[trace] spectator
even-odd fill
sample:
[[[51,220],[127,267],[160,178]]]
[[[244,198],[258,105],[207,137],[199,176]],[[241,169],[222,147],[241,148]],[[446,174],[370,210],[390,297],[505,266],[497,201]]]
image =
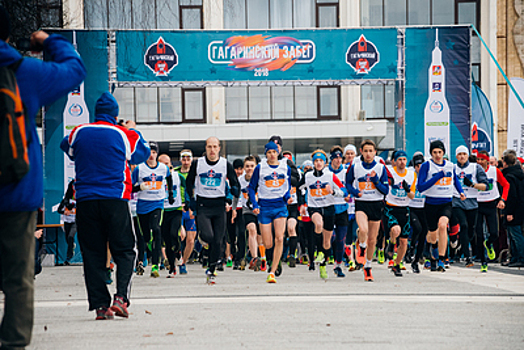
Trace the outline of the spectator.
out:
[[[9,17],[4,7],[0,5],[0,67],[8,66],[19,63],[16,76],[21,98],[25,106],[25,114],[29,124],[26,130],[26,138],[33,141],[28,144],[29,171],[20,181],[0,186],[0,255],[2,259],[3,287],[5,307],[0,332],[0,342],[3,348],[22,348],[29,345],[32,333],[34,312],[34,278],[35,236],[37,211],[43,204],[43,181],[42,154],[36,129],[35,117],[39,109],[45,105],[49,105],[81,83],[85,77],[86,72],[82,61],[71,44],[59,35],[50,35],[40,30],[31,35],[31,46],[41,46],[52,62],[46,62],[32,58],[26,58],[21,61],[22,56],[8,44],[10,33]]]
[[[511,260],[508,267],[524,267],[524,229],[523,225],[524,209],[521,196],[524,184],[524,173],[517,161],[516,157],[514,152],[505,152],[503,159],[504,166],[503,173],[510,185],[509,192],[505,209],[507,230],[510,242]]]
[[[130,285],[136,259],[135,236],[128,202],[131,194],[132,186],[129,164],[138,164],[147,160],[151,151],[148,145],[139,132],[132,129],[134,122],[127,121],[126,127],[116,125],[119,108],[117,102],[109,92],[104,92],[95,105],[95,122],[78,126],[62,140],[61,147],[75,163],[76,183],[75,181],[76,197],[78,238],[84,261],[84,273],[90,310],[96,310],[96,320],[112,319],[115,311],[117,316],[128,318],[127,308],[129,304]],[[108,241],[110,251],[117,268],[117,284],[113,304],[110,309],[111,298],[106,283],[106,262]]]

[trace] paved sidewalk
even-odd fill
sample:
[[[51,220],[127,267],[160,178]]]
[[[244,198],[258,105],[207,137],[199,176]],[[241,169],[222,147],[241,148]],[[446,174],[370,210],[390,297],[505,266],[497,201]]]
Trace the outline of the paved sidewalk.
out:
[[[390,349],[394,348],[411,349],[524,349],[524,271],[493,266],[487,274],[480,274],[478,266],[471,268],[455,265],[445,273],[423,271],[419,276],[406,271],[403,278],[395,278],[386,267],[374,264],[375,283],[365,283],[361,271],[348,273],[346,278],[336,278],[328,266],[329,279],[325,282],[320,279],[317,271],[309,272],[306,265],[291,269],[286,266],[276,285],[265,284],[266,273],[228,269],[218,275],[216,286],[206,285],[204,271],[199,265],[188,265],[189,275],[166,279],[164,270],[157,280],[146,275],[134,277],[129,319],[116,319],[112,321],[95,321],[94,312],[88,312],[81,266],[46,268],[36,281],[36,306],[33,339],[30,349],[301,349]]]

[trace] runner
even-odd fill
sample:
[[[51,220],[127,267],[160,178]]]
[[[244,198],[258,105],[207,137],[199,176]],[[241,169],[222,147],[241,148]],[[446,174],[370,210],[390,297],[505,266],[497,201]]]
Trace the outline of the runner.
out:
[[[139,257],[144,257],[145,245],[151,244],[152,256],[152,260],[151,277],[159,277],[159,269],[161,256],[162,238],[161,224],[164,206],[165,193],[166,183],[168,188],[168,201],[171,205],[175,202],[172,191],[173,182],[169,168],[164,164],[157,162],[158,146],[155,142],[150,142],[151,154],[147,161],[137,166],[132,174],[133,188],[133,192],[138,192],[137,210],[139,227],[143,238],[142,244],[138,245]],[[143,274],[143,269],[142,261],[138,261],[137,274]]]
[[[221,145],[217,137],[209,137],[206,141],[206,151],[205,155],[192,162],[189,173],[186,180],[186,190],[190,198],[192,210],[196,210],[197,226],[200,238],[209,245],[209,268],[206,272],[207,280],[208,284],[215,284],[215,270],[221,253],[221,249],[226,233],[226,179],[229,180],[230,191],[234,197],[238,197],[239,193],[239,186],[237,177],[232,165],[224,158],[220,156]]]
[[[358,162],[355,160],[346,175],[346,185],[351,194],[355,197],[355,214],[358,227],[358,241],[356,259],[359,264],[365,264],[364,269],[364,275],[365,281],[373,282],[371,263],[377,241],[378,229],[379,231],[384,196],[388,194],[389,189],[387,172],[385,166],[375,160],[376,152],[376,146],[373,140],[367,140],[362,141],[360,149],[361,156]]]
[[[503,210],[508,196],[510,185],[500,170],[494,166],[490,165],[489,152],[482,151],[477,154],[477,162],[484,170],[487,176],[488,184],[486,191],[479,191],[477,199],[478,201],[478,213],[476,231],[477,252],[481,259],[481,272],[487,272],[488,268],[488,264],[484,250],[485,249],[488,256],[489,260],[493,260],[497,257],[492,244],[497,241],[499,236],[499,228],[498,224],[499,210]],[[484,222],[486,223],[489,234],[488,239],[484,241]],[[497,184],[501,186],[503,190],[501,196]]]
[[[469,267],[473,266],[473,262],[470,251],[470,242],[474,242],[477,221],[478,207],[477,198],[479,191],[485,191],[488,185],[488,181],[485,171],[479,164],[468,162],[469,152],[468,148],[462,145],[456,148],[456,155],[457,163],[454,168],[455,173],[459,180],[462,188],[466,196],[466,200],[460,200],[460,196],[456,189],[453,190],[452,213],[453,213],[450,226],[453,227],[459,224],[460,230],[458,242],[456,235],[450,234],[450,247],[455,250],[453,255],[460,257],[459,249],[466,260],[465,265]],[[451,231],[456,232],[456,230]]]
[[[391,269],[396,277],[402,277],[401,265],[408,247],[408,239],[411,231],[409,201],[415,197],[415,192],[414,190],[416,177],[414,172],[410,169],[406,169],[407,161],[407,154],[402,150],[397,150],[394,154],[394,158],[395,166],[391,168],[393,177],[386,199],[383,215],[383,225],[390,238],[386,251],[386,255],[388,259],[393,260],[395,244],[397,248],[396,258],[394,258],[394,264]]]
[[[287,163],[287,159],[278,160],[279,151],[278,146],[273,142],[268,142],[265,146],[265,154],[267,158],[257,165],[250,180],[248,188],[249,194],[249,198],[253,204],[253,213],[257,215],[264,244],[267,250],[268,257],[272,262],[267,279],[267,283],[276,283],[275,275],[279,276],[282,271],[280,259],[283,251],[283,243],[286,220],[288,216],[287,205],[292,202],[290,195],[290,182],[291,170]],[[271,223],[273,224],[275,237],[273,247],[273,236]],[[256,195],[258,190],[258,200]]]
[[[291,204],[287,205],[288,212],[288,216],[286,224],[287,228],[287,232],[289,244],[289,253],[288,264],[290,268],[296,268],[296,254],[298,239],[297,233],[298,215],[298,203],[297,190],[296,186],[291,186],[290,193],[292,200]],[[288,151],[283,151],[283,157],[294,163],[292,153]]]
[[[335,220],[334,193],[338,197],[344,197],[344,192],[340,189],[344,187],[336,175],[331,172],[326,166],[327,160],[327,155],[323,150],[317,149],[311,155],[314,167],[313,171],[307,172],[299,184],[299,189],[305,188],[307,197],[300,196],[299,203],[302,204],[307,201],[307,210],[314,225],[315,238],[317,242],[317,260],[319,255],[322,256],[319,269],[321,279],[327,279],[328,275],[326,269],[326,264],[329,258],[329,253],[331,246],[331,240],[334,228]],[[301,207],[301,215],[305,215],[305,207]]]
[[[356,222],[355,213],[355,199],[350,193],[347,201],[348,205],[348,228],[346,238],[346,250],[345,254],[348,260],[347,262],[348,270],[351,272],[361,267],[356,264],[354,259],[355,249],[355,243],[357,239],[357,231],[358,227]],[[346,173],[351,166],[356,156],[356,147],[351,144],[347,144],[344,150],[344,165],[346,169]],[[344,183],[345,185],[345,178]]]
[[[186,197],[186,190],[185,186],[181,186],[181,198],[187,198],[187,202],[185,204],[185,211],[183,212],[182,219],[183,224],[181,230],[182,246],[185,245],[182,260],[179,266],[179,274],[187,274],[186,264],[190,258],[195,246],[196,232],[196,226],[193,211],[189,207],[189,197]],[[191,166],[191,164],[193,159],[191,150],[187,149],[183,149],[180,153],[180,159],[181,165],[173,169],[186,180]]]
[[[425,196],[418,191],[416,184],[421,164],[425,162],[423,155],[420,153],[413,156],[412,163],[415,173],[415,179],[411,188],[411,192],[415,191],[414,198],[411,198],[409,203],[410,215],[410,223],[412,230],[411,246],[415,253],[413,261],[411,265],[413,273],[420,273],[419,262],[423,255],[425,244],[426,244],[427,228],[426,218],[424,208],[425,200]]]
[[[434,140],[430,145],[431,160],[425,162],[421,165],[417,182],[417,189],[426,196],[424,208],[428,227],[427,241],[431,246],[431,271],[445,271],[444,261],[448,243],[447,238],[447,227],[452,215],[453,185],[456,188],[461,200],[465,200],[466,197],[457,176],[454,171],[454,167],[452,163],[444,159],[445,149],[443,142],[439,140]]]

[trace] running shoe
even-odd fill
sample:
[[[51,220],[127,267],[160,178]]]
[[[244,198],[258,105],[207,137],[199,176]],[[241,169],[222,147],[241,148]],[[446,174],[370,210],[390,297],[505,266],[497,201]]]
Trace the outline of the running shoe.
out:
[[[339,267],[335,267],[334,272],[337,277],[342,278],[346,276],[343,272],[341,267],[337,266]]]
[[[143,266],[143,262],[140,261],[137,266],[136,269],[136,274],[139,275],[143,275],[145,271]]]
[[[215,284],[216,280],[215,282],[216,274],[216,270],[214,273],[212,272],[208,269],[207,271],[206,269],[206,275],[207,281],[206,279],[207,284]]]
[[[114,313],[107,307],[103,306],[96,309],[96,320],[110,320],[114,319]]]
[[[166,277],[167,278],[175,278],[176,274],[174,271],[170,271]]]
[[[217,262],[216,269],[218,271],[222,271],[220,272],[224,271],[224,266],[222,262]]]
[[[127,318],[129,317],[129,314],[127,308],[127,304],[121,296],[115,296],[114,299],[113,304],[110,309],[113,311],[116,316]]]
[[[419,265],[418,267],[418,262],[414,261],[411,265],[413,272],[414,273],[419,274],[420,272]]]
[[[233,270],[238,270],[240,265],[241,264],[237,261],[234,261],[233,264]]]
[[[296,258],[294,256],[290,256],[288,260],[288,264],[290,268],[295,268],[296,266]]]
[[[275,276],[278,277],[282,274],[282,264],[279,260],[279,263],[275,272]]]
[[[432,248],[431,250],[431,254],[434,260],[438,260],[439,258],[439,253],[438,248]]]
[[[450,267],[450,261],[451,260],[447,259],[444,261],[444,265],[446,269],[449,269]]]
[[[307,255],[305,255],[300,258],[300,263],[303,265],[309,265],[309,260]]]
[[[431,264],[430,260],[426,259],[424,263],[424,269],[430,269],[431,265]]]
[[[329,265],[334,265],[334,257],[329,257],[328,262]]]
[[[357,263],[355,265],[355,270],[361,270],[364,266],[363,264]]]
[[[267,260],[265,259],[260,260],[258,263],[257,263],[259,267],[259,270],[262,271],[266,271],[267,269]],[[256,269],[255,271],[257,271]]]
[[[111,273],[111,268],[107,268],[106,275],[106,279],[105,283],[108,285],[110,285],[114,282],[113,281]]]
[[[492,244],[488,245],[490,246],[488,248],[487,240],[484,241],[484,246],[486,249],[488,257],[490,260],[494,260],[496,258],[496,254]]]
[[[165,269],[170,270],[170,266],[171,267],[168,259],[166,259],[168,258],[164,259],[163,264],[165,267]]]
[[[440,272],[444,272],[446,271],[444,263],[441,259],[440,261],[439,259],[438,264],[437,270]]]
[[[394,265],[391,269],[391,270],[394,274],[397,277],[401,277],[403,276],[401,270],[400,266],[398,265]]]
[[[179,266],[179,273],[182,275],[184,275],[188,273],[187,270],[186,265],[184,264],[180,265]],[[174,270],[175,272],[176,275],[176,270]]]
[[[373,282],[372,269],[371,267],[366,267],[362,270],[364,270],[364,277],[365,281],[369,282]]]
[[[166,269],[163,262],[162,261],[159,267],[159,270],[165,270]]]
[[[266,281],[268,283],[277,283],[276,279],[274,274],[270,273],[271,274],[268,274]]]
[[[379,250],[378,255],[378,263],[380,264],[384,264],[385,260],[385,254],[383,250]]]
[[[487,264],[483,264],[481,267],[480,272],[483,273],[487,273],[488,271],[488,266]]]
[[[160,276],[158,266],[156,265],[152,265],[151,273],[150,276],[156,278]]]
[[[350,261],[349,264],[348,271],[350,272],[355,270],[356,268],[355,263],[354,261]]]
[[[388,263],[388,268],[392,268],[394,265],[394,260],[389,260]]]
[[[356,258],[357,262],[361,264],[365,264],[366,262],[366,252],[367,248],[362,248],[358,243],[356,246],[357,251]]]
[[[226,263],[226,267],[231,268],[233,265],[233,263],[231,259],[229,258],[228,258]]]
[[[309,271],[315,271],[315,265],[314,263],[310,263],[309,266]]]
[[[324,254],[323,252],[319,252],[316,257],[315,262],[315,263],[319,264],[323,262],[324,260]]]
[[[327,270],[326,272],[326,267],[325,265],[321,265],[319,266],[320,278],[326,280],[328,277]]]
[[[240,262],[239,270],[242,271],[244,271],[246,266],[246,260],[244,259],[243,258]]]
[[[435,260],[431,260],[430,271],[435,272],[433,271],[437,271],[437,261]]]
[[[257,266],[258,258],[252,258],[250,261],[249,265],[249,269],[252,270],[257,271]]]
[[[474,265],[474,263],[472,259],[471,258],[467,258],[465,264],[466,267],[473,267]]]
[[[406,270],[406,268],[403,262],[399,262],[401,263],[399,265],[401,270]]]

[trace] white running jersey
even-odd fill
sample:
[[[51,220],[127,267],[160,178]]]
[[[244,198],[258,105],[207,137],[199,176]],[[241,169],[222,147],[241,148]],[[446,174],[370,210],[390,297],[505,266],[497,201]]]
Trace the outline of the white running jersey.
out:
[[[74,223],[76,220],[76,200],[71,199],[69,202],[75,206],[70,210],[66,208],[64,208],[64,213],[62,216],[63,222],[68,223]]]
[[[314,171],[306,172],[305,179],[305,184],[307,191],[307,201],[308,207],[314,208],[318,208],[327,207],[334,204],[334,197],[332,191],[335,185],[333,181],[333,173],[327,168],[323,168],[323,173],[320,177],[316,177],[313,175]],[[327,186],[328,184],[331,188],[331,191],[328,191]]]
[[[379,162],[376,162],[375,166],[368,170],[363,167],[362,162],[354,162],[353,167],[354,176],[353,187],[357,189],[362,193],[362,197],[355,198],[355,200],[360,201],[378,201],[383,200],[384,196],[376,187],[376,186],[371,180],[370,172],[374,171],[376,172],[376,176],[380,179],[382,175],[385,170],[385,166]]]
[[[138,183],[141,184],[145,183],[147,186],[147,190],[142,190],[138,192],[138,199],[145,201],[163,201],[165,198],[165,192],[166,178],[169,174],[169,170],[167,166],[161,163],[157,163],[157,167],[153,169],[148,166],[147,163],[142,163],[138,165]]]
[[[226,193],[227,161],[224,157],[220,157],[218,162],[215,165],[211,166],[207,163],[205,157],[200,157],[197,162],[195,188],[195,195],[200,197],[209,198],[216,198],[225,197]]]
[[[173,192],[174,200],[175,200],[173,204],[169,204],[168,195],[168,188],[166,183],[166,191],[164,203],[164,208],[166,209],[173,208],[177,208],[182,206],[181,190],[180,186],[181,186],[179,174],[174,170],[171,171],[171,176],[173,180]]]
[[[465,168],[461,168],[456,164],[454,164],[455,173],[459,180],[461,184],[463,191],[467,198],[473,199],[478,197],[478,190],[474,188],[469,187],[464,184],[464,178],[467,177],[474,183],[477,183],[477,163],[471,163]],[[453,196],[460,199],[460,195],[453,185]]]
[[[238,179],[240,187],[240,194],[239,199],[237,204],[237,208],[241,208],[246,206],[248,198],[248,187],[249,183],[250,182],[245,179],[245,173],[238,178]]]
[[[347,169],[345,169],[342,165],[342,170],[337,173],[333,173],[340,181],[344,186],[345,187],[346,186],[345,182],[346,178]],[[343,205],[347,204],[344,197],[334,197],[334,204],[337,205]]]
[[[388,205],[400,207],[408,207],[410,200],[407,195],[407,193],[402,186],[402,182],[405,180],[409,185],[411,189],[411,185],[415,182],[415,175],[414,171],[406,168],[404,175],[397,174],[396,168],[391,168],[390,172],[393,178],[393,183],[390,187],[386,200]]]
[[[487,191],[479,191],[477,199],[478,202],[489,202],[497,199],[500,197],[500,193],[498,189],[497,182],[497,168],[493,166],[488,165],[488,169],[487,169],[486,173],[488,180],[489,185]]]
[[[263,199],[272,199],[283,198],[286,193],[289,189],[288,171],[287,158],[279,160],[279,164],[277,168],[273,168],[268,164],[266,159],[262,160],[259,170],[258,193],[258,198]]]
[[[444,160],[444,164],[442,168],[438,166],[431,160],[428,160],[429,168],[426,181],[430,179],[442,169],[446,175],[440,179],[432,186],[427,190],[422,193],[427,197],[444,198],[453,198],[453,176],[454,166],[451,162]]]
[[[292,186],[290,189],[290,196],[292,200],[292,201],[291,205],[295,205],[298,204],[298,200],[296,191],[297,191],[296,187]]]

